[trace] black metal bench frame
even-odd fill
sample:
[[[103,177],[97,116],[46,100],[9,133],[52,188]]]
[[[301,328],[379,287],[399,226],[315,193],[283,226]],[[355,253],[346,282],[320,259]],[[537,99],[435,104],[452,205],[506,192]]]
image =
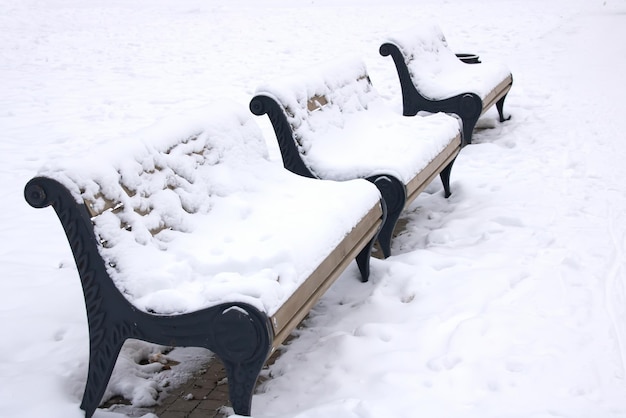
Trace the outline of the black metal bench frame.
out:
[[[403,115],[408,116],[415,116],[419,111],[434,112],[442,112],[456,114],[463,120],[463,137],[464,145],[471,144],[473,131],[479,118],[495,103],[499,116],[499,121],[504,122],[512,117],[504,115],[504,102],[513,82],[512,74],[498,86],[494,86],[494,89],[499,88],[495,95],[484,102],[478,94],[471,92],[462,93],[454,96],[438,100],[431,99],[422,94],[412,79],[404,56],[397,45],[387,41],[380,46],[379,53],[383,56],[391,56],[395,64],[401,87],[403,106]],[[480,65],[478,58],[473,54],[456,54],[459,59],[469,65]],[[470,58],[465,59],[465,55]]]
[[[370,254],[385,215],[383,201],[365,217],[272,317],[249,304],[236,302],[228,302],[190,313],[175,315],[163,315],[147,313],[136,308],[122,295],[111,279],[98,249],[101,244],[94,231],[91,214],[85,203],[78,203],[67,188],[54,179],[40,176],[30,180],[25,187],[24,194],[26,201],[35,208],[53,207],[62,225],[71,248],[81,281],[86,308],[89,332],[89,363],[87,380],[81,406],[87,418],[91,417],[101,402],[123,343],[128,339],[136,339],[161,345],[184,347],[203,347],[212,351],[224,364],[228,379],[230,400],[236,415],[250,415],[253,391],[261,369],[273,351],[306,315],[314,304],[355,258],[363,281],[368,281]]]

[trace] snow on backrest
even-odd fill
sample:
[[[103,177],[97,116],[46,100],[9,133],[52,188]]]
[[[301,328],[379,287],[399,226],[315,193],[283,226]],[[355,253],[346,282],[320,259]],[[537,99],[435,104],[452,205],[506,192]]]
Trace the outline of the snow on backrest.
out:
[[[350,114],[367,109],[369,104],[380,97],[372,86],[365,66],[363,62],[357,59],[350,59],[329,65],[317,67],[313,70],[292,78],[281,80],[281,85],[263,86],[258,89],[259,93],[269,95],[282,105],[292,129],[300,152],[305,155],[310,148],[316,136],[333,127],[342,126],[345,120]]]
[[[390,41],[396,45],[402,53],[412,78],[417,85],[427,84],[429,80],[436,78],[444,69],[461,64],[453,51],[449,48],[445,37],[441,30],[437,25],[431,24],[423,24],[413,29],[398,33],[390,37]]]
[[[389,42],[396,45],[404,57],[412,82],[422,94],[431,99],[441,99],[468,92],[474,92],[484,99],[492,89],[510,75],[510,71],[505,65],[495,62],[476,64],[469,64],[463,63],[449,46],[441,30],[437,25],[430,23],[418,25],[413,29],[397,33],[389,37]]]
[[[230,174],[238,169],[245,171],[260,160],[267,161],[268,153],[260,130],[248,114],[231,111],[212,115],[208,113],[199,118],[187,118],[174,124],[156,126],[144,134],[145,138],[129,142],[110,144],[91,152],[91,157],[77,161],[57,163],[44,168],[41,174],[58,180],[70,190],[78,202],[84,202],[91,214],[104,247],[111,247],[130,238],[140,245],[155,245],[163,249],[169,231],[188,232],[192,227],[194,216],[209,213],[214,196],[246,189],[245,181]],[[227,164],[230,170],[219,170],[219,164]]]

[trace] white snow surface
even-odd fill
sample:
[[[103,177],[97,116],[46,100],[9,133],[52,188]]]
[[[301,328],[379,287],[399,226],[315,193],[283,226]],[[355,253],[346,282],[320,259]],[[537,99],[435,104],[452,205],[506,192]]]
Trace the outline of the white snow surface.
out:
[[[362,56],[378,92],[400,111],[400,90],[391,58],[378,55],[378,47],[390,35],[427,19],[439,25],[453,51],[478,53],[482,61],[504,61],[513,74],[514,83],[504,107],[514,118],[500,125],[494,108],[481,117],[472,145],[462,149],[452,172],[452,196],[446,200],[437,180],[403,213],[407,229],[393,241],[392,258],[373,261],[370,282],[360,284],[354,263],[327,293],[272,367],[252,402],[254,417],[285,417],[598,418],[626,417],[626,210],[623,75],[626,71],[626,3],[622,0],[462,0],[458,1],[284,0],[215,2],[210,0],[90,0],[3,0],[0,18],[0,151],[4,214],[1,219],[0,302],[0,416],[26,418],[82,418],[79,407],[87,371],[88,339],[82,292],[68,244],[53,210],[33,210],[23,199],[23,185],[47,163],[62,158],[80,158],[99,145],[128,138],[159,121],[197,110],[226,97],[245,107],[259,85],[349,53]],[[211,356],[200,349],[176,349],[164,355],[183,361],[168,371],[138,363],[164,349],[132,341],[124,347],[106,397],[120,393],[134,402],[134,413],[99,409],[94,417],[155,416],[139,409],[152,404]],[[255,118],[270,148],[271,162],[281,165],[271,129],[265,118]]]

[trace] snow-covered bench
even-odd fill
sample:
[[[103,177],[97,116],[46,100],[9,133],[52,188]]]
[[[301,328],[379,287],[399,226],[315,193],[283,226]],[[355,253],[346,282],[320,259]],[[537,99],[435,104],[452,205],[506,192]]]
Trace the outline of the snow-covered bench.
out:
[[[421,111],[434,112],[444,112],[457,114],[463,120],[464,144],[471,143],[473,130],[479,118],[495,103],[501,123],[507,120],[503,111],[504,101],[512,85],[512,74],[506,66],[497,62],[482,62],[475,60],[462,60],[448,47],[446,39],[438,26],[426,24],[394,35],[381,45],[379,51],[382,56],[392,56],[400,80],[403,102],[403,114],[410,117]]]
[[[379,235],[379,241],[384,257],[389,256],[393,230],[402,210],[439,174],[443,183],[446,197],[450,195],[450,175],[453,163],[461,147],[460,120],[442,113],[409,119],[395,111],[381,98],[372,85],[364,64],[360,59],[348,59],[340,62],[318,67],[297,76],[285,78],[273,85],[260,86],[250,104],[250,110],[257,115],[267,114],[273,126],[281,152],[284,166],[295,173],[308,177],[341,181],[364,178],[377,183],[387,207],[387,218]]]
[[[364,180],[340,182],[314,180],[293,174],[269,159],[261,131],[245,108],[227,106],[220,111],[209,110],[200,118],[160,124],[137,140],[109,144],[89,151],[85,157],[67,162],[52,162],[25,186],[25,198],[34,208],[53,206],[66,233],[82,283],[88,319],[90,344],[88,377],[81,407],[90,418],[101,401],[123,342],[131,338],[168,346],[196,346],[211,349],[223,362],[227,371],[231,402],[236,414],[249,415],[254,384],[265,361],[355,257],[363,280],[368,280],[371,249],[383,220],[384,207],[377,187]]]

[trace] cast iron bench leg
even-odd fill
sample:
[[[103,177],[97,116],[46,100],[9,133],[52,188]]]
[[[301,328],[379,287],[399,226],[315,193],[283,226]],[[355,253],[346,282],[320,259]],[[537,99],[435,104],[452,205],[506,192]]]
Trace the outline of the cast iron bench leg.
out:
[[[506,121],[511,119],[511,114],[507,117],[504,116],[503,108],[505,99],[508,93],[496,102],[496,107],[499,114],[499,121],[502,122]]]
[[[228,377],[229,395],[232,406],[236,414],[244,416],[250,416],[252,399],[257,379],[262,369],[264,362],[253,362],[241,364],[237,364],[227,361],[223,361],[224,366]]]
[[[85,386],[85,390],[81,404],[81,409],[85,410],[85,418],[91,418],[101,401],[114,368],[119,353],[122,347],[124,340],[115,337],[108,332],[103,335],[103,339],[108,341],[107,344],[95,346],[90,348],[89,363],[87,381]]]
[[[454,163],[455,159],[454,159],[441,171],[440,176],[444,189],[446,199],[447,198],[451,195],[450,180],[452,167]]]
[[[371,253],[374,245],[377,239],[376,235],[359,253],[355,258],[361,275],[361,282],[367,282],[369,278],[370,270],[370,263]]]
[[[264,364],[271,352],[272,340],[269,324],[267,318],[257,310],[240,304],[225,308],[217,318],[212,327],[214,338],[214,344],[213,351],[222,361],[226,370],[228,379],[230,401],[236,414],[240,415],[249,416],[251,412],[251,404],[256,382]]]
[[[378,240],[385,259],[391,255],[391,242],[394,229],[406,202],[406,191],[402,182],[394,177],[382,175],[384,176],[374,176],[367,179],[374,183],[378,188],[381,193],[386,209],[386,216],[378,236]]]

